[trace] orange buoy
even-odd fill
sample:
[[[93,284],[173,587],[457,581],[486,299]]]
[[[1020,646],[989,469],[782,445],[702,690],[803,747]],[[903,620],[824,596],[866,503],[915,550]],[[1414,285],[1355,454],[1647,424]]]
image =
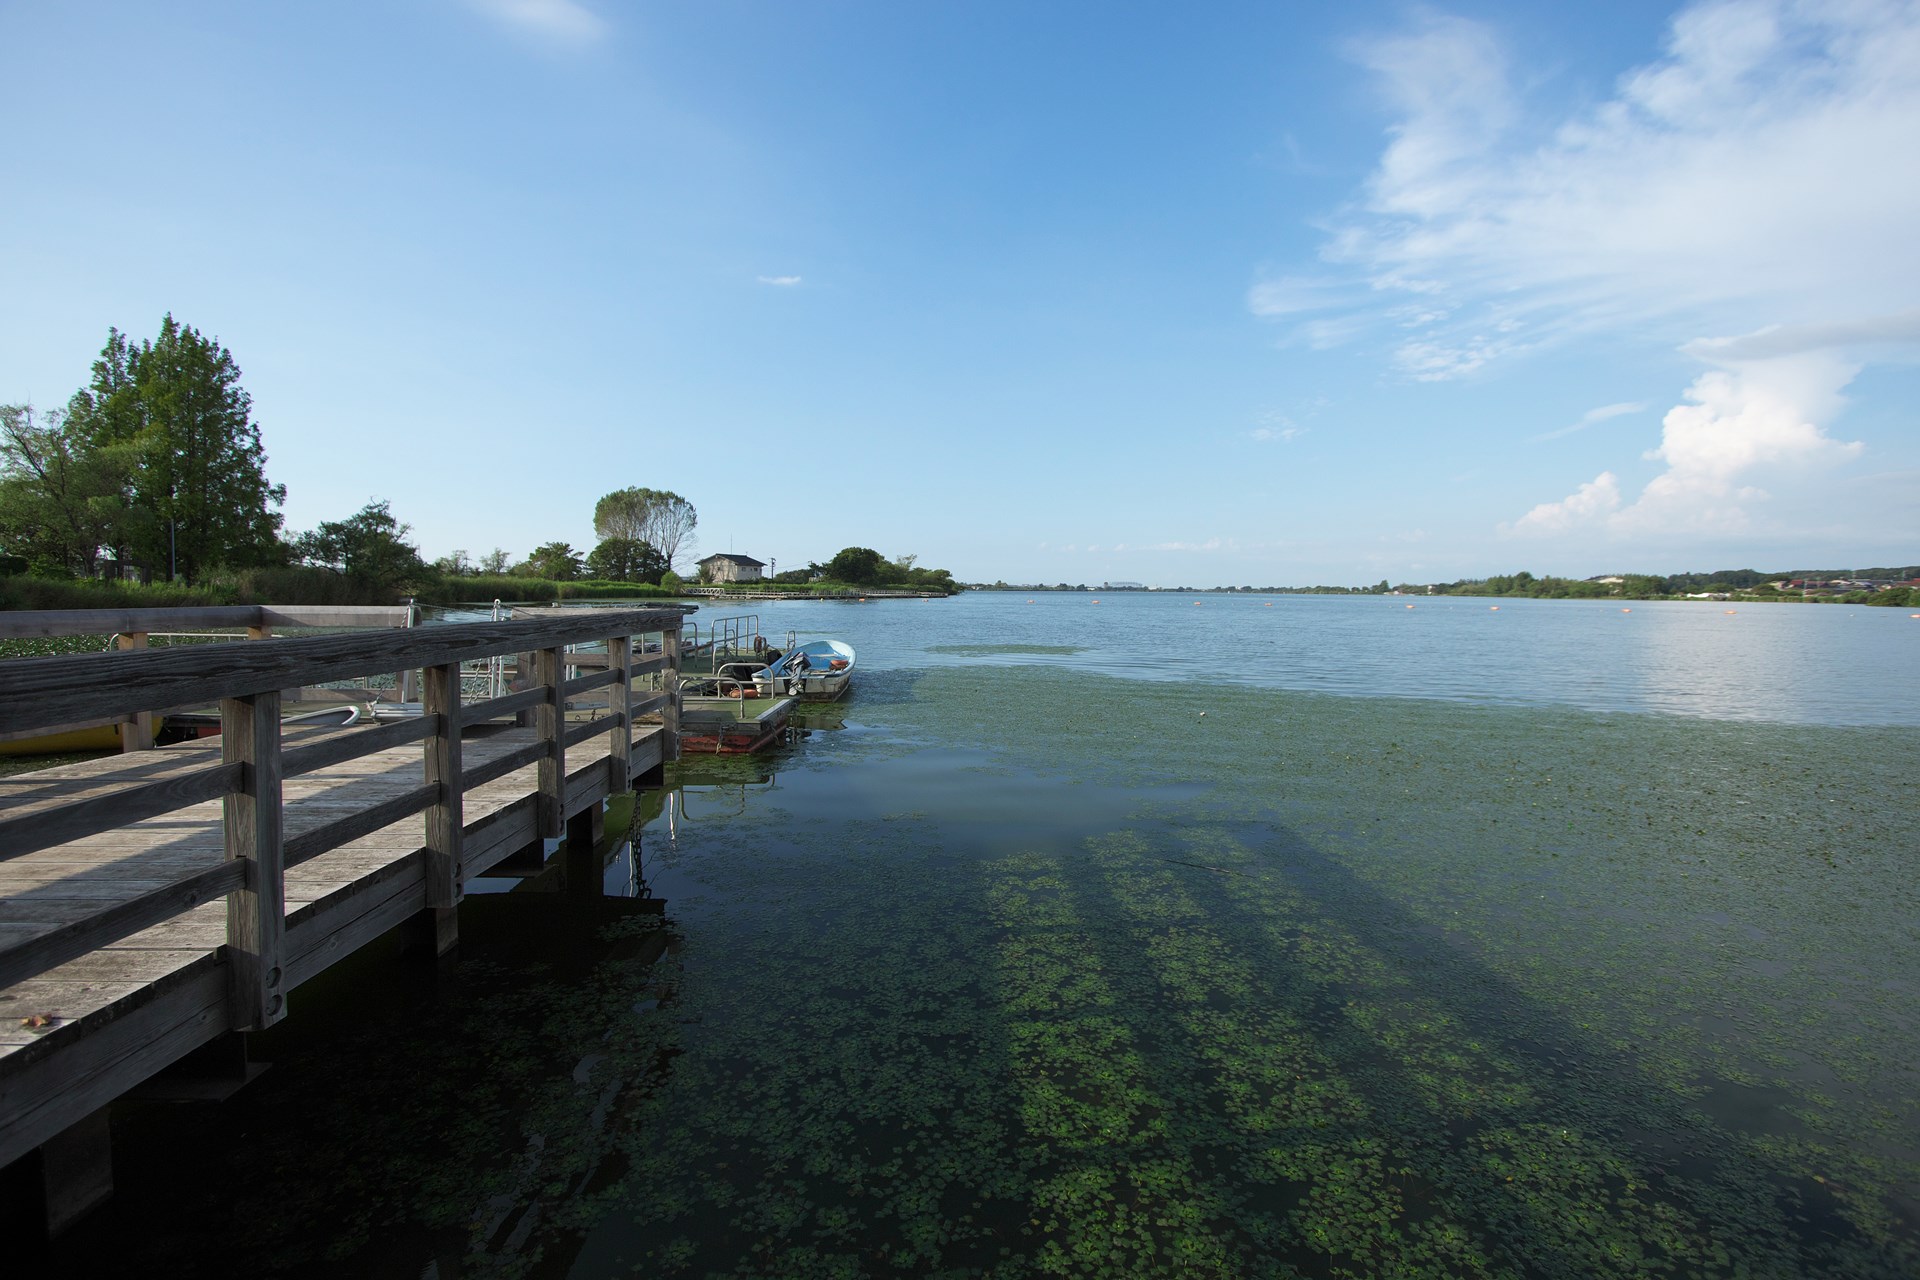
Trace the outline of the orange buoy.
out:
[[[1490,611],[1500,611],[1500,606],[1490,606]]]
[[[1273,603],[1270,601],[1265,603],[1265,607],[1273,607]]]
[[[1633,610],[1630,608],[1624,608],[1619,611],[1625,614],[1630,614]]]
[[[1405,608],[1410,610],[1416,607],[1414,604],[1408,603],[1410,604],[1405,605]]]
[[[1737,610],[1727,609],[1729,610],[1722,611],[1727,615],[1733,615],[1737,613]]]

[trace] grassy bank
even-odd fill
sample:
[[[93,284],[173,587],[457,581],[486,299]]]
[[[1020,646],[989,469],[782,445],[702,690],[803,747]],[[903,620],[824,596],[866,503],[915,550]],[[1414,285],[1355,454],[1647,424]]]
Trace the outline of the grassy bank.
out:
[[[195,585],[12,577],[0,578],[0,610],[39,610],[205,606],[238,604],[303,605],[388,605],[412,599],[424,604],[486,603],[496,599],[520,602],[551,602],[570,599],[639,599],[670,598],[676,593],[654,584],[592,581],[559,581],[506,575],[444,578],[399,588],[381,586],[322,569],[275,567],[218,575]]]

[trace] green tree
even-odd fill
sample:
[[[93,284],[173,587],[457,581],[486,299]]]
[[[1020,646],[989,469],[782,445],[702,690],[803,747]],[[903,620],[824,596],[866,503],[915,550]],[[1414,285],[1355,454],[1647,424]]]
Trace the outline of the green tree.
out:
[[[167,314],[157,338],[134,347],[114,328],[93,370],[93,381],[70,404],[69,415],[94,449],[129,448],[133,456],[116,535],[122,556],[191,579],[219,565],[241,567],[274,562],[281,553],[278,533],[283,517],[273,509],[285,503],[285,486],[268,484],[259,429],[251,416],[252,403],[228,350]]]
[[[103,548],[112,545],[124,523],[124,496],[134,459],[129,447],[110,445],[96,447],[87,436],[84,416],[54,411],[37,419],[32,405],[0,406],[0,543],[42,573],[94,573]]]
[[[292,544],[295,555],[304,563],[333,569],[376,586],[389,589],[418,582],[428,571],[415,546],[406,539],[412,528],[393,517],[386,500],[373,500],[353,516],[343,521],[323,522],[317,529],[299,536]]]
[[[595,534],[603,540],[620,538],[646,542],[660,553],[671,567],[692,544],[691,535],[698,522],[694,506],[672,491],[633,487],[606,494],[595,504],[594,521]]]
[[[857,585],[869,585],[881,581],[883,567],[887,564],[878,552],[865,547],[848,547],[839,552],[825,567],[825,577],[835,581]]]
[[[644,540],[614,537],[602,540],[586,558],[586,568],[589,578],[602,581],[658,583],[668,566],[664,556]]]
[[[531,552],[527,561],[516,567],[516,571],[534,577],[558,581],[572,580],[578,577],[581,567],[581,557],[566,543],[558,541],[540,545]]]

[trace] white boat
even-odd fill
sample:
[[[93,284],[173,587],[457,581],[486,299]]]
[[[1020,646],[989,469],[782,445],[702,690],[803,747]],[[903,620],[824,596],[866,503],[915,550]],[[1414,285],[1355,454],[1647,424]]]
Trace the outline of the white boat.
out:
[[[855,650],[841,640],[822,640],[792,647],[777,660],[754,674],[756,689],[763,696],[792,696],[808,701],[832,701],[842,697],[850,685],[856,662]]]

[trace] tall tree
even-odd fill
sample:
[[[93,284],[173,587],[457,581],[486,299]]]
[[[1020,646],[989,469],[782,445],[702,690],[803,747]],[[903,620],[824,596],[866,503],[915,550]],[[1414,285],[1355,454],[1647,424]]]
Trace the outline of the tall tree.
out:
[[[132,444],[139,459],[126,494],[130,515],[123,532],[134,560],[192,579],[219,565],[242,566],[272,562],[279,554],[278,533],[286,488],[268,483],[259,429],[251,417],[252,403],[228,350],[167,314],[157,338],[133,347],[115,329],[94,368],[94,383],[76,400],[94,444]]]
[[[597,502],[594,513],[595,533],[603,540],[619,538],[646,542],[664,556],[670,566],[692,546],[691,535],[697,524],[697,515],[692,504],[674,492],[635,487],[608,493]]]

